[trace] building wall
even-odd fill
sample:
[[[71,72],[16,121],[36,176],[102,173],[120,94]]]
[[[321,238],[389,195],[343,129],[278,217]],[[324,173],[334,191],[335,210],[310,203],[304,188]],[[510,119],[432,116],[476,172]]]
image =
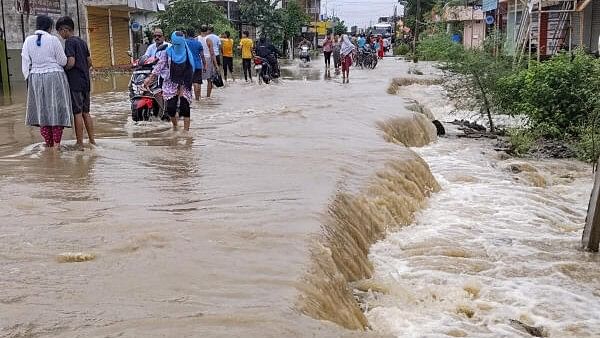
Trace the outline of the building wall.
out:
[[[135,6],[135,0],[56,0],[60,5],[60,13],[49,14],[55,21],[61,16],[67,15],[73,18],[75,25],[75,33],[90,44],[90,40],[87,7],[91,7],[115,10],[115,24],[113,34],[113,45],[116,49],[114,57],[115,65],[122,64],[128,62],[127,52],[130,48],[130,34],[128,34],[129,16],[143,25],[148,27],[154,19],[155,12],[139,10],[128,6],[129,5]],[[7,48],[9,78],[11,83],[17,85],[24,81],[21,70],[21,51],[24,38],[34,33],[36,16],[32,14],[22,14],[17,11],[17,1],[8,1],[4,0],[4,15],[2,22],[4,29]],[[169,0],[146,0],[145,4],[155,6],[157,2],[167,4]],[[109,28],[107,24],[99,29],[107,32],[106,40],[111,38],[108,34]],[[109,65],[113,64],[113,59],[111,55]]]
[[[574,46],[578,46],[583,45],[588,50],[592,52],[598,52],[598,41],[600,34],[600,0],[593,0],[585,9],[584,11],[573,14],[572,31],[572,41]],[[581,28],[583,28],[582,34],[580,34]],[[583,25],[580,23],[583,19]]]
[[[564,44],[568,47],[570,39],[572,49],[581,46],[594,53],[598,50],[598,41],[600,34],[600,0],[593,0],[582,12],[571,12],[571,18],[570,33],[568,22],[565,26],[566,31],[564,36],[565,38]],[[507,52],[514,53],[514,40],[518,31],[521,20],[522,12],[522,5],[517,1],[517,11],[515,17],[515,7],[513,1],[508,1],[508,13],[506,33],[507,39],[506,44]],[[546,50],[550,53],[553,49],[551,45],[557,41],[551,41],[555,33],[550,26],[546,38],[548,47]],[[537,15],[533,15],[532,22],[532,29],[537,32]],[[552,13],[548,15],[550,19],[556,22],[558,14]]]
[[[4,15],[2,23],[5,30],[5,36],[7,48],[8,64],[9,78],[11,82],[24,82],[21,70],[21,51],[24,38],[34,33],[36,16],[34,15],[20,14],[16,9],[17,1],[4,1]],[[76,26],[74,31],[78,32],[77,8],[77,4],[76,0],[60,0],[60,14],[49,14],[55,20],[61,16],[68,15],[73,18]],[[83,26],[85,24],[79,20]],[[80,19],[83,19],[80,14]]]
[[[485,39],[485,35],[486,27],[484,20],[476,20],[472,21],[464,21],[464,36],[463,43],[465,47],[470,48],[478,48],[482,46]]]

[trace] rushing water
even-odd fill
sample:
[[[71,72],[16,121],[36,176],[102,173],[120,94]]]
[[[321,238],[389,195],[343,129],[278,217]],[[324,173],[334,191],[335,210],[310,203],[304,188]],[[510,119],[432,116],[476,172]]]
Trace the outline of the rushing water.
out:
[[[310,69],[289,64],[280,83],[262,87],[237,81],[193,107],[191,132],[172,132],[168,123],[131,123],[124,79],[108,77],[96,83],[92,109],[97,125],[98,147],[79,152],[68,146],[58,157],[43,150],[37,130],[23,126],[24,106],[18,103],[0,108],[0,337],[56,336],[65,337],[153,337],[163,336],[250,337],[433,336],[446,334],[488,336],[520,334],[506,325],[509,319],[546,327],[552,332],[586,336],[598,331],[598,259],[577,250],[583,214],[590,188],[589,169],[574,162],[537,162],[540,174],[526,171],[517,175],[504,169],[510,164],[480,150],[489,148],[486,144],[447,139],[417,150],[424,160],[408,148],[388,141],[420,146],[434,140],[432,126],[406,108],[407,101],[386,91],[392,77],[406,75],[407,64],[388,58],[373,71],[352,70],[350,85],[343,85],[339,77],[326,78],[315,61]],[[364,318],[347,284],[371,276],[386,292],[363,297],[369,308]],[[430,105],[438,115],[446,105],[435,87],[412,87],[406,94]],[[369,245],[382,237],[386,229],[411,224],[417,211],[416,223],[393,233],[373,247],[368,262]],[[328,319],[347,327],[361,328],[368,318],[373,332],[350,331],[328,321],[315,319]],[[321,252],[315,255],[314,243],[324,243]],[[527,182],[543,182],[547,187],[533,187]]]
[[[517,321],[538,328],[540,333],[553,337],[597,337],[600,331],[600,257],[580,251],[580,240],[592,183],[591,167],[575,161],[527,161],[508,159],[493,153],[493,142],[464,140],[451,137],[438,143],[416,150],[429,164],[443,190],[430,199],[428,207],[418,215],[415,224],[393,233],[373,247],[370,256],[375,265],[375,280],[385,286],[385,294],[371,295],[368,318],[376,330],[404,337],[472,336],[479,337],[501,337],[530,336]],[[452,120],[439,88],[416,86],[401,90],[402,94],[424,102],[442,119]],[[456,133],[456,128],[450,127],[450,134]]]

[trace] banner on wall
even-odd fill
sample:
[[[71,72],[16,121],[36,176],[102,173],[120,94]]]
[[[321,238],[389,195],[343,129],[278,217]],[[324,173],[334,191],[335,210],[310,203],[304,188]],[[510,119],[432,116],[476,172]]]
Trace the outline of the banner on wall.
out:
[[[16,0],[15,7],[18,13],[22,14],[33,15],[61,15],[61,0]]]

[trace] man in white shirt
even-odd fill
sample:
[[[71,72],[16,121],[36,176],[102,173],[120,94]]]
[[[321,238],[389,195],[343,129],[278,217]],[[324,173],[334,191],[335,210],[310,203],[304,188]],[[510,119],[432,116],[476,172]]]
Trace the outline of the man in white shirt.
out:
[[[208,33],[207,38],[208,38],[212,41],[215,57],[216,55],[217,64],[220,68],[221,64],[221,60],[220,58],[221,50],[221,41],[219,37],[215,34],[214,33],[214,27],[212,26],[208,26]]]
[[[148,46],[148,47],[144,55],[145,57],[157,56],[158,49],[164,44],[166,44],[166,48],[170,46],[170,44],[165,42],[165,38],[163,32],[160,28],[155,28],[153,32],[153,37],[154,41],[155,42]]]
[[[200,29],[200,34],[197,38],[202,45],[203,49],[204,57],[206,61],[206,68],[204,69],[202,79],[207,82],[207,93],[206,97],[210,98],[212,91],[213,84],[212,83],[212,78],[218,70],[218,63],[215,51],[215,46],[212,39],[209,37],[208,28],[205,24]],[[220,38],[219,41],[220,44]]]

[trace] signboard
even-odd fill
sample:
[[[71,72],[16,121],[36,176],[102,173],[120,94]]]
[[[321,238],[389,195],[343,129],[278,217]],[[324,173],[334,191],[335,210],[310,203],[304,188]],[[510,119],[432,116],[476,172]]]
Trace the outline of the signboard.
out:
[[[498,4],[498,1],[496,0],[482,0],[482,10],[485,12],[491,11],[496,9]]]
[[[451,7],[447,7],[443,15],[443,19],[447,21],[462,21],[483,20],[484,16],[482,9],[475,9],[471,7],[461,6],[453,6]]]
[[[133,22],[132,22],[130,27],[132,31],[136,31],[134,32],[140,31],[142,27],[141,24],[135,21]]]
[[[21,14],[36,15],[62,15],[61,6],[61,0],[16,0],[15,5],[17,12]]]

